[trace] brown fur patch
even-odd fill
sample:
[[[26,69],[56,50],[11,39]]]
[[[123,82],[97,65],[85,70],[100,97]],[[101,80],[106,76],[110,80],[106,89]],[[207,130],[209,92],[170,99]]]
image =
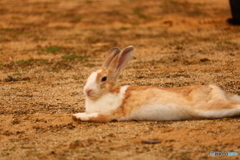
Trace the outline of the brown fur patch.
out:
[[[113,89],[115,91],[116,86],[117,88],[117,83],[115,79],[113,77],[111,72],[107,69],[102,69],[102,71],[98,73],[96,79],[96,83],[100,83],[101,87],[101,89],[102,89],[108,92],[110,91],[110,93]],[[105,76],[107,76],[107,80],[105,82],[101,82],[101,79]]]
[[[180,94],[184,96],[188,96],[192,91],[195,91],[206,87],[207,86],[202,86],[198,85],[200,86],[190,86],[175,88],[160,88],[163,90],[171,92],[176,92],[174,93]]]
[[[199,94],[204,93],[206,94],[210,92],[211,90],[212,89],[208,87],[210,86],[199,85],[196,85],[192,86],[188,86],[176,88],[161,88],[159,89],[164,90],[166,91],[175,93],[182,96],[183,98],[188,100],[189,101],[193,101],[195,100],[197,96],[195,95],[201,95]]]
[[[192,100],[192,96],[194,96],[196,92],[199,92],[199,90],[204,90],[205,88],[206,92],[205,90],[206,93],[208,91],[206,89],[210,87],[206,86],[197,85],[195,86],[190,86],[175,88],[164,88],[149,86],[130,86],[127,91],[126,94],[130,93],[132,91],[136,91],[152,89],[156,90],[157,89],[164,91],[166,91],[170,92],[175,93],[183,98],[190,100]],[[155,96],[157,96],[156,94]]]
[[[110,93],[114,93],[112,94],[116,93],[119,93],[120,92],[120,88],[122,87],[116,87],[116,88],[110,91]]]
[[[107,115],[100,114],[96,117],[92,117],[88,120],[91,122],[106,122],[111,121],[110,117]]]
[[[102,71],[98,73],[96,79],[96,83],[100,82],[102,77],[107,76],[107,70],[105,70],[103,69]]]
[[[129,86],[125,93],[125,97],[124,98],[121,106],[116,110],[112,113],[115,117],[119,117],[122,116],[126,117],[127,116],[132,112],[133,108],[141,106],[136,104],[136,101],[140,101],[139,102],[138,104],[142,103],[141,98],[142,95],[140,94],[139,98],[138,96],[132,96],[138,94],[139,92],[139,90],[146,90],[151,88],[155,88],[156,87],[148,86]],[[133,93],[134,92],[136,93]]]
[[[77,117],[73,115],[72,118],[74,121],[78,121],[79,119]]]

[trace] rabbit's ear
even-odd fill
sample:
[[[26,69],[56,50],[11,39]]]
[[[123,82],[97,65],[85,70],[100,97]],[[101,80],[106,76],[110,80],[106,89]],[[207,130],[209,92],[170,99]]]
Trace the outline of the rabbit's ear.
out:
[[[124,68],[125,68],[130,58],[134,51],[134,47],[133,46],[129,46],[125,48],[124,48],[119,55],[115,57],[110,64],[109,67],[110,70],[116,71],[118,72]]]
[[[114,58],[115,56],[116,58],[116,56],[120,51],[120,49],[116,47],[115,47],[113,48],[112,48],[107,52],[105,60],[102,66],[102,68],[107,69],[111,62]]]

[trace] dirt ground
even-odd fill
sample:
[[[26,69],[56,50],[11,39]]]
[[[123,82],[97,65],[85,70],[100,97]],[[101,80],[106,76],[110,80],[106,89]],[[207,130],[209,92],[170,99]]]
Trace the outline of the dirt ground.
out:
[[[6,160],[13,159],[17,160],[52,159],[138,159],[175,159],[179,160],[196,159],[239,159],[240,156],[228,157],[210,157],[210,152],[240,152],[240,140],[239,136],[240,124],[240,117],[210,120],[178,121],[141,121],[98,123],[76,122],[72,120],[71,114],[84,111],[84,98],[82,90],[87,78],[90,73],[100,67],[106,51],[112,47],[117,46],[121,48],[131,45],[135,45],[136,51],[129,65],[122,73],[120,79],[121,84],[140,85],[148,85],[164,87],[176,87],[197,84],[216,84],[230,93],[240,94],[240,67],[240,26],[231,25],[226,22],[231,16],[228,0],[113,0],[70,0],[66,1],[52,0],[0,0],[0,160]],[[146,144],[141,142],[145,140],[159,140],[159,144]]]

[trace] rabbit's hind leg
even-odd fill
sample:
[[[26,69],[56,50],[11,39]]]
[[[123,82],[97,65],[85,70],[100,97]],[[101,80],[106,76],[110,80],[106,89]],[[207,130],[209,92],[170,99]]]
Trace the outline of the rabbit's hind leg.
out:
[[[236,102],[229,101],[225,100],[220,100],[213,103],[208,104],[206,107],[202,107],[198,112],[198,115],[202,118],[218,118],[231,117],[240,115],[240,103]]]
[[[238,95],[233,95],[227,94],[229,95],[226,95],[227,100],[234,102],[236,102],[240,103],[240,96]]]

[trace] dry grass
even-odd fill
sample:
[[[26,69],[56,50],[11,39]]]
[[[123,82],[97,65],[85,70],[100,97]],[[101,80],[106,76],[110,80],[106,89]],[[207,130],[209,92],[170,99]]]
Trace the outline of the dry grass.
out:
[[[43,0],[14,1],[0,0],[0,101],[0,159],[115,159],[212,159],[209,155],[210,151],[222,151],[227,152],[234,151],[240,153],[239,142],[239,118],[227,118],[215,120],[161,122],[137,122],[85,123],[77,123],[71,120],[71,113],[84,111],[84,98],[82,92],[82,88],[89,73],[100,67],[105,51],[114,46],[124,47],[128,45],[134,45],[137,50],[129,65],[123,72],[120,78],[121,84],[148,85],[167,87],[175,87],[196,84],[217,84],[227,91],[240,94],[240,86],[239,82],[240,32],[239,26],[232,26],[226,23],[227,18],[231,18],[228,1],[220,0],[205,1],[199,0],[164,0],[160,1],[154,0],[143,1],[137,0],[117,0],[113,1],[77,0],[60,1],[54,0]],[[141,141],[150,139],[160,140],[160,144],[142,144]],[[224,159],[228,157],[216,157]]]

